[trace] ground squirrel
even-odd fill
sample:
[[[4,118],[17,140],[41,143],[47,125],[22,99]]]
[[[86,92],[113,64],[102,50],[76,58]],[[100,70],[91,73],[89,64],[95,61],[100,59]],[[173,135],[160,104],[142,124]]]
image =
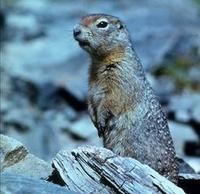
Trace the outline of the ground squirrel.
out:
[[[103,138],[103,142],[105,147],[122,156],[132,157],[143,163],[148,165],[175,183],[177,182],[177,165],[175,159],[175,151],[165,115],[162,110],[158,100],[145,76],[143,68],[135,52],[127,29],[124,23],[119,20],[119,18],[110,15],[102,14],[93,14],[83,17],[79,24],[74,27],[74,37],[82,48],[89,53],[91,59],[91,63],[89,71],[89,84],[88,107],[91,118],[98,131],[98,135]]]

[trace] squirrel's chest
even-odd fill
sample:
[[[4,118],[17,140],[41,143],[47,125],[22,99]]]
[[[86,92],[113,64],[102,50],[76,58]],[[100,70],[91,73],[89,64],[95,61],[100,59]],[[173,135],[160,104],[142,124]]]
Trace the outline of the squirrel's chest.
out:
[[[113,87],[113,88],[107,85],[108,84],[100,83],[102,84],[98,84],[92,85],[90,86],[88,96],[88,100],[92,102],[92,104],[96,105],[103,102],[106,103],[113,103],[117,100],[118,102],[117,98],[121,92],[119,89]]]
[[[108,98],[116,97],[116,95],[118,95],[122,92],[123,88],[121,86],[118,76],[113,73],[112,70],[106,70],[90,76],[89,87],[89,96],[93,98],[93,100],[98,101],[107,97]]]
[[[113,67],[113,68],[102,71],[95,71],[90,74],[89,86],[88,101],[91,107],[95,108],[102,107],[102,106],[116,115],[118,115],[123,112],[125,112],[133,107],[135,103],[135,95],[134,97],[135,89],[132,80],[127,78],[129,76],[126,76],[121,72]]]
[[[97,84],[92,86],[91,86],[89,91],[88,102],[90,106],[94,109],[98,109],[101,110],[102,108],[108,110],[106,111],[112,112],[113,115],[119,115],[124,112],[125,112],[133,107],[134,104],[133,99],[124,92],[123,93],[123,88],[121,88],[118,86],[112,85],[112,87],[102,84]]]

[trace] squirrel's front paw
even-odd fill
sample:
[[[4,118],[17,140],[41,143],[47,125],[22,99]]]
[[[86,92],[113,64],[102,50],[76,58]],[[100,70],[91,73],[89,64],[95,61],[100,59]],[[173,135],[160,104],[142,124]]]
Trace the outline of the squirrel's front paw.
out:
[[[105,132],[105,130],[112,130],[114,127],[115,121],[113,119],[113,115],[109,112],[110,113],[106,112],[106,115],[104,111],[104,114],[101,114],[98,118],[97,116],[96,129],[97,127],[99,137],[101,137]]]
[[[105,130],[105,125],[101,125],[103,124],[100,122],[98,122],[96,127],[98,131],[98,135],[100,138],[103,134]]]

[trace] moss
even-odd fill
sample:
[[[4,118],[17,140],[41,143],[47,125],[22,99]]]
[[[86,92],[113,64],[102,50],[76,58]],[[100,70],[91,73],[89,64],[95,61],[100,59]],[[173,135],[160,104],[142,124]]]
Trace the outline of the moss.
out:
[[[191,55],[194,56],[198,57],[199,55],[199,49],[196,45],[196,48],[195,46],[191,48]]]
[[[4,0],[2,3],[7,6],[10,6],[15,4],[20,0]]]
[[[194,0],[194,1],[200,5],[200,0]]]
[[[200,9],[200,0],[193,0],[196,4],[199,9]]]
[[[177,90],[182,90],[186,88],[189,89],[197,89],[199,90],[196,83],[195,83],[189,78],[188,73],[189,69],[194,65],[189,59],[179,57],[172,60],[172,61],[166,64],[161,65],[160,67],[153,72],[155,76],[159,77],[165,75],[163,76],[167,76],[175,82]]]

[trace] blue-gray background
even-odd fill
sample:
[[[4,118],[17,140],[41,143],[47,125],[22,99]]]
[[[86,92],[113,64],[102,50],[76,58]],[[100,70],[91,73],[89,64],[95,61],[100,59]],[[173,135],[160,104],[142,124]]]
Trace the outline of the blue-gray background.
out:
[[[197,148],[186,145],[189,140],[195,145],[199,143],[200,133],[200,1],[184,0],[136,0],[132,1],[122,0],[115,1],[101,0],[97,1],[93,0],[61,0],[57,1],[49,0],[7,0],[1,2],[1,67],[1,132],[15,138],[20,141],[34,154],[46,160],[51,160],[60,149],[65,148],[70,150],[80,145],[89,144],[101,146],[101,142],[97,135],[96,130],[93,126],[88,115],[85,101],[87,93],[87,71],[89,64],[89,58],[73,39],[72,32],[73,27],[83,15],[90,13],[106,13],[120,17],[127,25],[132,37],[135,48],[147,73],[148,79],[159,96],[164,108],[168,115],[170,129],[175,143],[177,154],[183,157],[194,167],[196,171],[200,171],[200,164]]]

